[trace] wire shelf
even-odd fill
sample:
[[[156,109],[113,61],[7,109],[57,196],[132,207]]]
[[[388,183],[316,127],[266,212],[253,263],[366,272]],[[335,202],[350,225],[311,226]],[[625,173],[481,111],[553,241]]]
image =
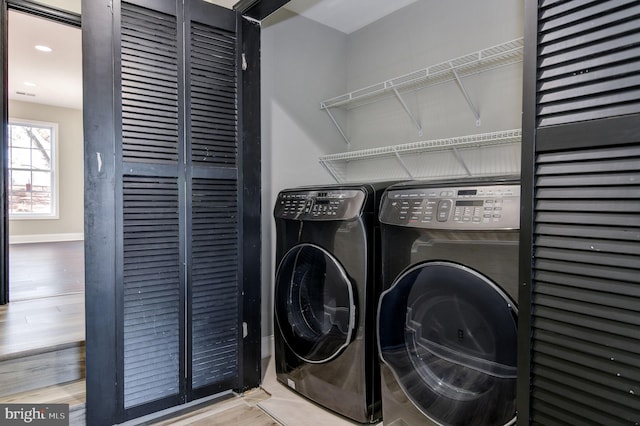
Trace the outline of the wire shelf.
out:
[[[519,38],[453,59],[360,89],[322,101],[320,105],[321,109],[340,107],[353,108],[372,101],[379,97],[383,97],[394,94],[394,90],[415,90],[432,85],[454,80],[458,77],[463,77],[487,71],[522,61],[523,57],[523,38]]]
[[[432,140],[333,154],[320,157],[318,162],[340,183],[364,180],[375,181],[401,179],[422,179],[448,177],[501,175],[520,173],[520,152],[521,132],[520,128],[495,132]]]

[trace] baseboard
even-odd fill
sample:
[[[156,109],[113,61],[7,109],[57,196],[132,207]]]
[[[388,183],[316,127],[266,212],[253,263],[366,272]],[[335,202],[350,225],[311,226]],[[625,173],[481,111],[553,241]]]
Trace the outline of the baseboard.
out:
[[[84,233],[62,233],[60,234],[42,234],[20,235],[9,235],[9,244],[18,244],[35,243],[52,242],[75,241],[80,241],[84,240]]]
[[[261,346],[261,355],[262,359],[270,357],[274,352],[274,338],[273,334],[268,336],[264,336],[262,337]]]

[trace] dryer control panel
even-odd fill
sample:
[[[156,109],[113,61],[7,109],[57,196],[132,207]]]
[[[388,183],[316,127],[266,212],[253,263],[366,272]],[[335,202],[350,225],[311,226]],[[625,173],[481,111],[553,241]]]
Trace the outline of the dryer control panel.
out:
[[[519,229],[520,193],[520,185],[488,185],[488,186],[440,187],[430,187],[406,189],[391,189],[387,191],[383,199],[380,211],[380,221],[387,224],[420,228],[441,229],[481,230],[496,229]]]
[[[319,191],[284,191],[279,194],[274,210],[274,217],[295,220],[348,220],[356,218],[360,216],[366,197],[365,191],[354,189],[341,189],[343,190]]]

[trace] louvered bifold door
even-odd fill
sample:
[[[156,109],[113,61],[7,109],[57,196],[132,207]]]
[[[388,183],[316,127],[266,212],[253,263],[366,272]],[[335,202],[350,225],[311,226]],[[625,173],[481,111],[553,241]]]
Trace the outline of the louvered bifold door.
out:
[[[520,303],[530,315],[521,320],[521,361],[528,363],[519,369],[519,424],[562,425],[640,425],[640,1],[531,1],[527,6],[527,26],[532,26],[525,55],[535,55],[535,60],[524,61],[533,67],[525,78],[525,105],[523,159],[531,165],[523,169],[523,185],[527,185],[522,226],[523,240],[530,243],[521,250],[522,283]]]
[[[237,67],[238,61],[235,21],[209,14],[194,2],[188,10],[186,25],[189,43],[187,49],[187,115],[188,137],[187,142],[190,204],[188,218],[190,241],[188,257],[190,274],[189,283],[189,307],[191,352],[189,358],[190,380],[193,396],[197,397],[237,386],[241,329],[239,301],[241,277],[239,242],[239,219],[242,215],[238,191],[238,102]]]
[[[121,274],[120,297],[121,380],[124,417],[130,418],[189,401],[194,398],[231,389],[238,384],[239,330],[239,222],[237,139],[238,133],[235,13],[200,1],[136,0],[120,3],[120,32],[119,55],[121,122],[120,168],[118,189],[122,214],[117,226],[122,242],[118,268]]]

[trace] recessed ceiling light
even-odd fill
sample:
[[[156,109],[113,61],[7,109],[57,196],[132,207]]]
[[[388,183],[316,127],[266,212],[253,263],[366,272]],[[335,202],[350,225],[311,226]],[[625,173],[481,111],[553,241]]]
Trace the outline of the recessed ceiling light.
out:
[[[25,81],[24,84],[26,86],[32,87],[36,87],[37,85],[38,84],[29,81]]]
[[[49,47],[44,45],[37,45],[36,44],[35,49],[42,52],[52,52],[52,48]]]

